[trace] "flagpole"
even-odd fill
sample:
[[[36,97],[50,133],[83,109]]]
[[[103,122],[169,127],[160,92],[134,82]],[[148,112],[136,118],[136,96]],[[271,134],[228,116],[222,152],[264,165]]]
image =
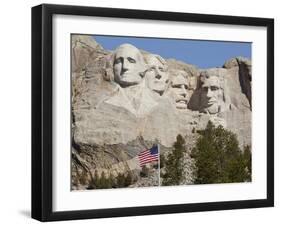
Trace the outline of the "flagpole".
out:
[[[158,142],[157,146],[158,150],[158,166],[159,176],[158,174],[159,178],[159,181],[158,186],[160,186],[160,177],[161,179],[160,170],[160,146]]]

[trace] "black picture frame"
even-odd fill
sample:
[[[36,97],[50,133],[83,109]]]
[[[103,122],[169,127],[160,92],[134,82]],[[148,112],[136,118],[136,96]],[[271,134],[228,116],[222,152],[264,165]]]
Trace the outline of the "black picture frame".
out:
[[[171,12],[151,11],[125,9],[92,7],[57,5],[43,4],[32,8],[32,218],[42,221],[49,221],[115,217],[157,214],[203,211],[236,209],[266,207],[270,207],[274,206],[274,20],[266,18],[240,17],[234,16],[208,15]],[[266,27],[267,31],[267,123],[267,198],[265,199],[217,202],[185,204],[173,204],[169,205],[117,208],[85,210],[78,210],[55,212],[52,209],[53,196],[52,191],[52,141],[53,118],[52,116],[53,106],[52,49],[52,19],[55,14],[89,16],[119,18],[142,19],[152,20],[173,21],[219,24],[228,25],[244,25],[251,26]]]

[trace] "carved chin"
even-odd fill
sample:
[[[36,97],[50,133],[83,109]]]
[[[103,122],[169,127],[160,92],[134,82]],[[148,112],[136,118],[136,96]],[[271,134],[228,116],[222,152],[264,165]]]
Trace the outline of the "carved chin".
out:
[[[139,83],[140,83],[140,81],[132,80],[123,80],[123,78],[120,82],[121,85],[135,85]]]
[[[152,88],[152,90],[158,93],[163,93],[165,89],[165,86],[161,85],[163,86],[158,85],[160,86],[156,86]]]
[[[164,91],[166,86],[165,82],[159,81],[152,81],[154,82],[149,82],[148,84],[149,88],[150,88],[155,91]]]
[[[205,107],[205,111],[206,111],[210,114],[215,114],[219,112],[219,106],[216,104],[214,104],[210,106],[206,108]]]
[[[136,77],[135,75],[128,75],[130,74],[122,76],[119,79],[119,83],[123,85],[133,85],[137,84],[141,82],[141,78],[140,76]]]
[[[186,102],[177,102],[176,104],[176,108],[179,109],[186,109],[187,107],[187,106]]]

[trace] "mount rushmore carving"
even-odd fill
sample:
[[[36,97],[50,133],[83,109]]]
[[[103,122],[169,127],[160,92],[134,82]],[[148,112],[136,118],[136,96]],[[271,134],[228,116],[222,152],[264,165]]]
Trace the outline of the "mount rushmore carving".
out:
[[[112,52],[105,50],[89,36],[75,35],[72,39],[72,134],[73,138],[72,159],[72,176],[85,171],[91,176],[95,170],[100,169],[106,170],[111,173],[113,168],[117,172],[137,169],[136,163],[132,159],[143,149],[155,143],[159,143],[163,152],[170,150],[179,133],[185,138],[188,150],[193,147],[196,137],[194,131],[204,129],[210,119],[216,126],[221,125],[237,134],[240,146],[251,145],[251,60],[240,57],[232,58],[220,68],[203,69],[172,59],[164,59],[158,55],[141,50],[130,44],[122,44]]]

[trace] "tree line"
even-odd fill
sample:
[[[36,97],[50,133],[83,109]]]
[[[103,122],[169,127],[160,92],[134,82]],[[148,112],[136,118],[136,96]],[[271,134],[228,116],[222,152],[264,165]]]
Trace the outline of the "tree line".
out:
[[[195,164],[194,175],[194,184],[201,184],[224,183],[243,182],[247,182],[251,181],[252,164],[251,155],[251,150],[250,146],[245,146],[243,151],[240,149],[238,140],[236,134],[226,129],[221,126],[215,127],[213,123],[209,121],[205,129],[196,132],[199,134],[195,147],[192,150],[190,155]],[[183,161],[186,151],[184,138],[179,134],[176,141],[173,146],[173,150],[166,157],[162,154],[160,157],[160,167],[164,169],[161,174],[162,180],[162,185],[166,186],[169,185],[178,185],[184,180],[183,169]]]
[[[113,175],[111,174],[107,177],[103,171],[100,176],[96,170],[95,173],[88,187],[88,189],[98,189],[117,188],[122,188],[127,187],[133,183],[137,181],[136,180],[133,176],[131,172],[128,172],[125,174],[118,173],[117,177],[113,177]]]

